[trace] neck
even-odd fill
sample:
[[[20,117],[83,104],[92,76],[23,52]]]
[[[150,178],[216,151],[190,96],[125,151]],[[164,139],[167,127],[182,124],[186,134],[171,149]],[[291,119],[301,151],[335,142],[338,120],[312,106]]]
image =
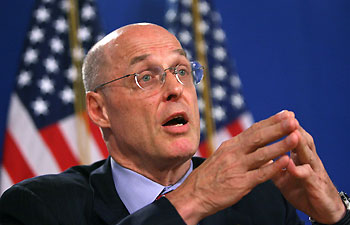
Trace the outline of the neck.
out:
[[[174,160],[161,160],[163,163],[153,160],[149,160],[145,159],[140,162],[135,162],[121,155],[115,153],[111,153],[112,158],[120,165],[131,170],[140,174],[160,184],[166,186],[173,185],[184,176],[190,167],[191,163],[191,158],[186,160],[172,159]],[[171,161],[175,161],[172,164]]]

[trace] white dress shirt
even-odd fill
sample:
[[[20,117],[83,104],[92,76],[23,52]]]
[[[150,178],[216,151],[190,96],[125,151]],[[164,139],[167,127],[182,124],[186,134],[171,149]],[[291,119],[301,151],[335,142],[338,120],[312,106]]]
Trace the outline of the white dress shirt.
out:
[[[117,193],[129,212],[131,214],[149,204],[153,202],[160,194],[164,194],[173,190],[180,186],[192,171],[193,169],[193,165],[192,160],[190,167],[186,173],[178,182],[173,185],[168,186],[164,186],[153,181],[142,175],[121,166],[111,157],[111,161],[112,173],[115,186]]]

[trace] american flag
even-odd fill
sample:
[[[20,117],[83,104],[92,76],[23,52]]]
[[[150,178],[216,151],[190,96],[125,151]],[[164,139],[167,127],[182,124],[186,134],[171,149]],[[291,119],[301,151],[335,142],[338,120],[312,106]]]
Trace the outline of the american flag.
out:
[[[242,94],[240,79],[227,51],[225,33],[221,26],[221,17],[210,0],[168,0],[169,7],[165,15],[165,19],[169,30],[178,37],[190,60],[198,60],[205,68],[205,79],[197,88],[198,98],[198,102],[201,118],[201,142],[197,155],[207,157],[225,140],[236,135],[251,125],[253,121],[252,117],[248,110]]]
[[[1,169],[0,188],[1,193],[13,184],[30,177],[50,173],[58,173],[74,165],[88,163],[107,157],[107,151],[97,127],[91,123],[86,113],[83,100],[84,95],[80,73],[82,60],[87,50],[102,36],[95,4],[92,0],[38,0],[35,4],[32,15],[31,22],[26,38],[14,89],[11,97],[4,143]]]

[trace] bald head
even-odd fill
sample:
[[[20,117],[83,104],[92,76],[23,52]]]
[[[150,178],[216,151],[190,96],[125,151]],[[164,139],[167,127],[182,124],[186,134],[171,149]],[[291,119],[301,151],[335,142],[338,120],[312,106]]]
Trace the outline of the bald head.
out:
[[[180,44],[175,36],[162,27],[154,24],[146,23],[139,23],[137,24],[133,24],[122,27],[110,33],[92,47],[85,59],[82,68],[84,85],[86,92],[93,90],[99,84],[107,81],[111,75],[108,71],[120,71],[131,64],[143,59],[147,54],[131,57],[136,47],[139,51],[141,45],[144,50],[155,48],[158,43],[165,47],[169,44],[177,43],[180,49],[182,49]]]

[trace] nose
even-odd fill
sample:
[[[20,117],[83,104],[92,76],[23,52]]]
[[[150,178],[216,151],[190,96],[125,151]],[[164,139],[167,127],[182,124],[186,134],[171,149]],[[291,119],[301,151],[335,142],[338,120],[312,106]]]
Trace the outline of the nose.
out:
[[[179,82],[176,77],[175,74],[170,71],[166,71],[165,81],[164,86],[164,90],[163,97],[165,101],[173,101],[178,99],[182,94],[184,89],[184,85]]]

